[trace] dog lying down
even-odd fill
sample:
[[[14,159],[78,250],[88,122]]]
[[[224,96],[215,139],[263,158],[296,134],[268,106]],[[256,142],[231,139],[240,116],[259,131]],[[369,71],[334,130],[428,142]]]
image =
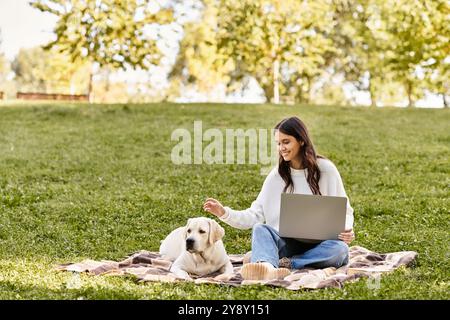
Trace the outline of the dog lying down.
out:
[[[192,278],[188,274],[203,276],[218,271],[224,274],[233,274],[233,268],[225,249],[222,241],[225,231],[216,221],[209,218],[201,217],[188,219],[186,226],[177,228],[170,233],[161,243],[159,251],[162,257],[173,262],[170,271],[179,277],[188,280]]]

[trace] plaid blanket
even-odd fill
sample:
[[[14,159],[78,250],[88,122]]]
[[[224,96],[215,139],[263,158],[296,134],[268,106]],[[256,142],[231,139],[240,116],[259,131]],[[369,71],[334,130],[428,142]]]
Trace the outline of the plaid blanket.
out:
[[[255,284],[260,284],[281,287],[291,290],[298,290],[304,288],[316,289],[320,288],[333,287],[341,288],[344,282],[370,277],[376,279],[383,273],[390,272],[402,266],[410,266],[417,257],[417,253],[413,251],[406,251],[383,254],[376,253],[359,246],[352,246],[349,250],[350,255],[348,264],[340,268],[310,269],[292,270],[291,274],[281,280],[243,280],[240,274],[240,270],[248,255],[229,255],[234,268],[234,275],[225,275],[216,273],[203,277],[193,277],[194,283],[209,283],[230,285],[235,286]],[[85,272],[94,275],[135,275],[139,281],[158,281],[165,282],[188,281],[177,277],[169,271],[171,265],[170,261],[162,259],[159,253],[142,250],[132,254],[121,262],[104,260],[100,261],[87,260],[77,263],[59,265],[55,268],[62,271]]]

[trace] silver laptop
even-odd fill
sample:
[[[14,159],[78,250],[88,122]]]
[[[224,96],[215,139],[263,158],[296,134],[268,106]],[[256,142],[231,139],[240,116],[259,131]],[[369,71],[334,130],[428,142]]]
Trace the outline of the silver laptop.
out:
[[[327,240],[338,239],[338,235],[345,230],[347,197],[312,195],[281,193],[281,199],[279,229],[280,236],[290,238],[314,240]]]

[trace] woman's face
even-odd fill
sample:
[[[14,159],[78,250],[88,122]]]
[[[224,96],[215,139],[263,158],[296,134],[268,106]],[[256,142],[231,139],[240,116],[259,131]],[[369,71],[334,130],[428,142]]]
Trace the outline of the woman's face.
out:
[[[299,152],[301,147],[301,144],[297,141],[295,137],[283,133],[276,129],[275,134],[275,140],[277,144],[279,154],[283,157],[284,161],[290,161],[297,158],[298,159]]]

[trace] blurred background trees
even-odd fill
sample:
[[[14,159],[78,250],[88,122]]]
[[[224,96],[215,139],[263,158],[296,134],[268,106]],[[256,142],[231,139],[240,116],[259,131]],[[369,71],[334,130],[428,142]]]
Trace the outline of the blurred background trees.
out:
[[[0,100],[9,98],[15,96],[16,86],[15,81],[12,80],[12,76],[11,63],[2,52],[2,30],[0,30]]]
[[[35,91],[45,93],[60,93],[83,94],[88,86],[90,65],[80,61],[72,62],[68,55],[52,50],[47,51],[39,47],[28,49],[21,49],[12,64],[12,70],[14,71],[17,84],[21,91]]]
[[[74,63],[86,63],[95,64],[100,68],[104,67],[116,69],[129,67],[133,68],[139,67],[146,69],[151,65],[159,63],[160,53],[155,40],[146,36],[144,28],[152,24],[164,24],[172,21],[172,11],[163,9],[153,11],[145,1],[131,0],[74,1],[70,0],[36,0],[31,2],[32,6],[44,12],[50,12],[59,18],[54,30],[57,39],[47,45],[47,49],[55,49],[70,56]],[[94,65],[89,75],[88,93],[91,101],[92,84]]]
[[[353,93],[366,94],[371,106],[404,104],[413,107],[417,101],[431,95],[439,96],[444,106],[448,106],[450,91],[449,85],[450,53],[450,6],[447,0],[205,0],[193,0],[188,3],[180,0],[166,0],[163,5],[157,1],[122,0],[86,1],[58,0],[33,0],[30,5],[44,12],[49,12],[59,17],[54,29],[55,40],[42,48],[23,49],[12,63],[17,89],[46,92],[85,93],[97,92],[96,102],[109,98],[138,102],[152,91],[151,82],[129,91],[125,82],[110,82],[109,77],[119,70],[138,69],[154,78],[155,68],[169,61],[170,68],[161,76],[167,83],[165,90],[153,89],[155,100],[176,100],[190,88],[212,100],[212,92],[223,90],[223,96],[242,93],[257,86],[265,100],[275,103],[295,103],[358,104]],[[7,62],[0,54],[0,77],[5,75]],[[176,49],[169,52],[162,50],[163,42],[173,42]],[[168,30],[175,32],[179,37],[167,37]],[[93,84],[93,75],[97,75],[97,83]]]

